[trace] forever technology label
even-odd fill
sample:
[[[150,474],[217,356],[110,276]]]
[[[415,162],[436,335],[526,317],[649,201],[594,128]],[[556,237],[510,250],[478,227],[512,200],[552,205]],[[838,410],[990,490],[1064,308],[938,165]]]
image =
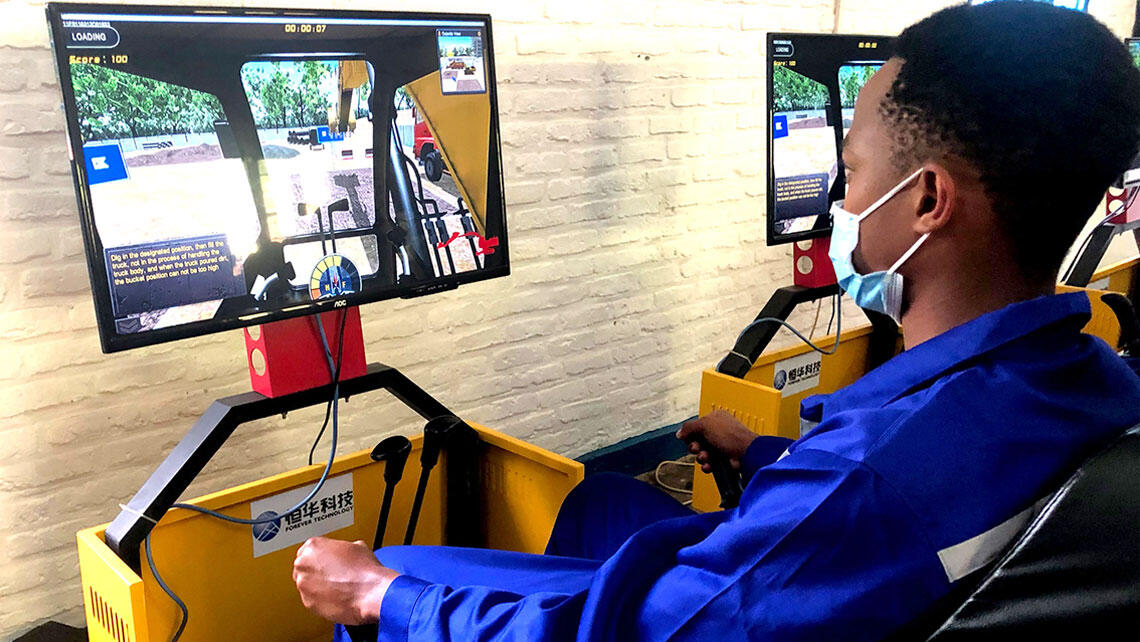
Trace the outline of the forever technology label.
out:
[[[307,503],[298,510],[267,523],[252,525],[253,558],[255,558],[299,544],[312,537],[320,536],[350,526],[354,523],[354,512],[353,475],[349,473],[328,479],[319,492]],[[305,498],[312,489],[311,484],[253,502],[250,505],[250,514],[255,518],[278,516]]]
[[[773,387],[781,392],[781,396],[785,397],[814,388],[819,385],[822,359],[820,354],[813,351],[808,353],[777,362],[774,366]]]

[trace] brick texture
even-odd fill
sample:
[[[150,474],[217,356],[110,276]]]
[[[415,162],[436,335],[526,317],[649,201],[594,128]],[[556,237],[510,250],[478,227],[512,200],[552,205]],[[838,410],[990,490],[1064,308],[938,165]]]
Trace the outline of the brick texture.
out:
[[[438,0],[429,6],[409,0],[334,0],[325,7],[490,12],[495,20],[508,217],[512,233],[513,276],[418,300],[379,302],[363,309],[368,356],[398,367],[462,415],[571,457],[695,414],[700,371],[716,363],[775,288],[790,282],[791,250],[764,246],[764,31],[892,33],[948,2],[853,0],[576,0]],[[113,355],[100,354],[67,160],[60,101],[41,5],[33,0],[0,1],[0,334],[5,348],[0,370],[0,637],[6,640],[49,618],[80,625],[83,613],[73,532],[111,519],[213,398],[248,390],[238,331]],[[189,491],[189,497],[303,464],[322,413],[314,409],[242,427]],[[420,421],[392,399],[355,399],[343,409],[343,452],[370,447],[385,435],[419,431]],[[1133,2],[1100,0],[1092,10],[1122,36],[1131,28]],[[814,306],[797,313],[792,322],[806,330],[816,314]],[[264,0],[265,5],[314,6],[310,0]],[[860,313],[848,304],[844,321],[858,323]],[[777,342],[790,346],[793,337],[781,330]],[[821,335],[829,313],[824,307],[818,324]]]

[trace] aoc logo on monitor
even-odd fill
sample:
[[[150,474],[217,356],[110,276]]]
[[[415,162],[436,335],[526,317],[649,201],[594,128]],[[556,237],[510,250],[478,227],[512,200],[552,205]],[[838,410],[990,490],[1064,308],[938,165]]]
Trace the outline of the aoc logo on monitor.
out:
[[[280,519],[274,519],[273,521],[262,523],[252,525],[253,537],[260,542],[267,542],[273,539],[280,531]],[[277,512],[271,511],[266,511],[257,516],[258,520],[279,516]]]

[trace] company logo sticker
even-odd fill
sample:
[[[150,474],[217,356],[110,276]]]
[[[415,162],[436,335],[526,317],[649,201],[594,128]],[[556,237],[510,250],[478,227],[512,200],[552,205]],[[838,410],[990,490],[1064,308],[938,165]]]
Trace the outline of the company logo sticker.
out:
[[[299,544],[312,537],[324,535],[352,525],[355,521],[352,473],[329,478],[319,492],[305,504],[291,513],[282,514],[305,498],[312,489],[311,484],[250,503],[250,514],[260,517],[279,517],[270,522],[251,526],[251,539],[255,558]]]

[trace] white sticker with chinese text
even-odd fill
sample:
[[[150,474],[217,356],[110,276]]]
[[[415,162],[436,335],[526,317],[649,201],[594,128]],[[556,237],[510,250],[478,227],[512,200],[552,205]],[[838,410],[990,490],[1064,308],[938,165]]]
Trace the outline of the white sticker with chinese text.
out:
[[[256,518],[282,515],[277,520],[252,526],[253,557],[256,558],[303,542],[308,538],[323,535],[354,524],[354,499],[352,485],[353,475],[349,473],[328,479],[321,489],[309,502],[293,513],[286,515],[280,514],[305,498],[312,490],[311,484],[289,491],[251,502],[251,515]]]
[[[796,394],[814,388],[819,385],[821,366],[821,355],[815,351],[776,362],[774,366],[773,382],[772,387],[781,391],[782,397]]]

